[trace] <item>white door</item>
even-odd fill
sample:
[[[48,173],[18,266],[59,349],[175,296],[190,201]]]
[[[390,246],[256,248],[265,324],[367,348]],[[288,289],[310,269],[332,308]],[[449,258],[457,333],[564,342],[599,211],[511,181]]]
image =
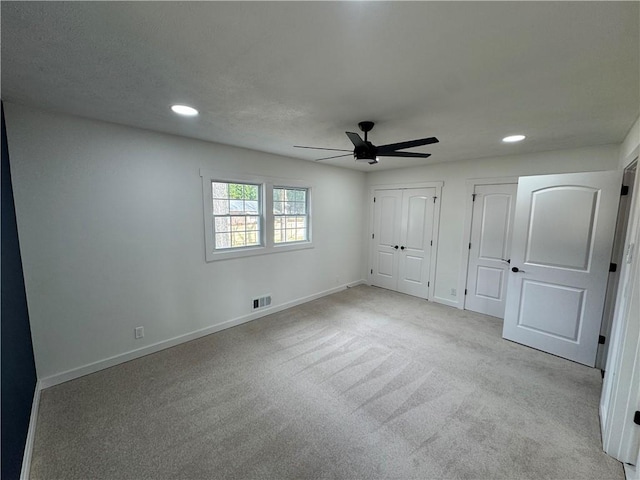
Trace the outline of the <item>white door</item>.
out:
[[[402,216],[399,261],[399,269],[397,290],[404,293],[428,299],[429,285],[429,276],[433,238],[433,223],[436,192],[434,188],[404,189],[402,200]]]
[[[402,201],[402,190],[376,190],[374,198],[374,221],[372,238],[373,246],[371,280],[372,284],[383,288],[396,289],[398,276],[400,234]]]
[[[390,189],[378,190],[374,192],[373,238],[371,284],[377,286],[428,299],[430,285],[429,278],[433,240],[435,188],[417,188],[415,189]]]
[[[465,309],[501,318],[504,317],[511,245],[517,187],[517,183],[508,184],[476,185],[474,189],[472,220],[466,295],[465,300]]]
[[[621,181],[621,172],[594,172],[570,174],[521,177],[518,184],[512,251],[503,334],[504,338],[590,366],[594,365],[603,310]]]

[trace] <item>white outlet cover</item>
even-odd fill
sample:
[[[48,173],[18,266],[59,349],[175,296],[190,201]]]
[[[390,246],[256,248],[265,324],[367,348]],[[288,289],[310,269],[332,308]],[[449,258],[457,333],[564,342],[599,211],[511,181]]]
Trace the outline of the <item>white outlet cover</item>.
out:
[[[144,337],[144,327],[136,327],[134,330],[136,340]]]

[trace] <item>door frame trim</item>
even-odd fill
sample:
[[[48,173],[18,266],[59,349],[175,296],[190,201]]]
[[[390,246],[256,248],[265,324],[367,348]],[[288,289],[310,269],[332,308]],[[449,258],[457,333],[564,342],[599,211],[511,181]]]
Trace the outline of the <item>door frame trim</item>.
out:
[[[461,251],[460,268],[458,278],[457,297],[460,299],[456,305],[458,309],[464,310],[466,305],[466,297],[464,294],[468,275],[469,257],[469,250],[466,246],[471,240],[471,234],[473,207],[472,194],[474,193],[475,187],[481,185],[518,184],[519,176],[513,176],[509,177],[500,177],[484,178],[466,179],[466,186],[465,209],[465,216],[461,246]]]
[[[427,301],[438,301],[434,295],[436,282],[435,281],[437,268],[437,255],[439,239],[439,232],[440,214],[441,206],[443,181],[435,181],[431,182],[408,183],[392,184],[377,184],[369,186],[368,198],[368,202],[370,206],[367,235],[368,246],[368,258],[366,276],[368,286],[372,284],[371,267],[373,264],[373,245],[371,241],[371,235],[374,225],[374,204],[373,200],[376,190],[403,190],[425,188],[435,188],[436,192],[436,200],[434,209],[433,224],[433,243],[431,254],[431,260],[429,268],[429,287],[427,297]]]

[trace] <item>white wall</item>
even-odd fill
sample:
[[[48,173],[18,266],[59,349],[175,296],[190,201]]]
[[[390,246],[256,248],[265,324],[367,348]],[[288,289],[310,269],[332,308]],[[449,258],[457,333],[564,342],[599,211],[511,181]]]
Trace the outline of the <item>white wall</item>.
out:
[[[90,120],[44,112],[12,104],[5,104],[13,183],[34,348],[39,379],[50,377],[89,365],[108,366],[103,360],[116,357],[110,364],[130,358],[123,354],[251,314],[251,298],[266,293],[272,294],[275,307],[361,280],[364,269],[361,248],[364,231],[365,173]],[[315,248],[208,263],[204,259],[204,237],[201,168],[288,178],[309,181],[313,186],[313,228]],[[145,339],[134,340],[134,326],[145,326]]]
[[[456,296],[450,294],[452,288],[458,289],[459,278],[466,273],[460,271],[462,254],[469,240],[463,238],[466,203],[471,201],[466,192],[466,180],[477,178],[512,177],[541,174],[585,171],[616,170],[618,166],[618,145],[546,152],[535,154],[480,159],[460,162],[441,163],[420,167],[370,173],[367,178],[368,186],[384,184],[398,184],[431,181],[443,181],[439,239],[438,245],[435,295],[434,300],[453,305],[460,305],[463,292],[458,291]],[[392,158],[382,160],[392,162]]]

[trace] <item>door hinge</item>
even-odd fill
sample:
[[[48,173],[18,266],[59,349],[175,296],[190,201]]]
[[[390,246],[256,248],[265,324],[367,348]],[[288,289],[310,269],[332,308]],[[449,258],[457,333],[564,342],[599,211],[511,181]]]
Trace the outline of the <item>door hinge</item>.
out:
[[[475,202],[476,194],[477,193],[473,193],[472,196],[472,202]]]
[[[464,290],[464,295],[467,295],[467,289]]]
[[[433,246],[433,242],[432,239],[430,242],[430,246]]]
[[[633,420],[635,424],[640,425],[640,411],[635,411],[634,415]]]
[[[374,197],[373,200],[374,204],[376,201],[376,197]]]
[[[629,191],[629,186],[625,185],[622,185],[621,190],[621,196],[625,196],[628,195]]]
[[[427,285],[429,288],[430,284],[430,283],[429,280]]]
[[[370,273],[373,274],[373,269],[372,270],[371,268]]]
[[[604,345],[606,341],[606,337],[602,335],[600,335],[598,341],[599,344]]]
[[[436,196],[433,197],[434,204],[435,204],[438,197]]]
[[[374,239],[375,238],[375,234],[373,233],[372,232],[372,237],[370,238]]]
[[[609,272],[616,272],[617,270],[617,264],[615,263],[610,263]]]
[[[471,248],[471,243],[469,243],[469,247],[468,245],[469,251]]]

